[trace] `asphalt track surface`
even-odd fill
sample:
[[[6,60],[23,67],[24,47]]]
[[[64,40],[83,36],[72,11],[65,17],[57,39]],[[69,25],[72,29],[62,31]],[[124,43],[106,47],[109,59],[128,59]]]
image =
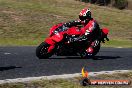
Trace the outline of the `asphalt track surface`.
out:
[[[64,56],[58,57],[60,56],[54,56],[49,59],[42,59],[40,60],[36,57],[35,52],[36,47],[0,47],[0,80],[6,79],[10,79],[28,77],[35,77],[42,76],[57,75],[66,74],[79,73],[81,72],[81,68],[84,67],[90,72],[104,71],[119,70],[132,70],[132,48],[101,48],[100,52],[96,55],[97,60],[89,59],[83,59],[77,56],[69,57],[71,56]]]

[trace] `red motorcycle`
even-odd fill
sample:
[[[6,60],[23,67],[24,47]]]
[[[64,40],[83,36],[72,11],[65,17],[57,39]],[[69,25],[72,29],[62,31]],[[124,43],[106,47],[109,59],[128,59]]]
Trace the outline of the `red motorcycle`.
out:
[[[75,42],[71,40],[78,38],[80,35],[80,31],[78,31],[79,27],[75,26],[77,27],[74,26],[70,28],[68,28],[62,25],[64,24],[62,23],[59,24],[55,25],[54,26],[50,28],[50,33],[49,37],[36,48],[36,56],[40,59],[45,59],[51,57],[52,55],[63,56],[74,56],[79,55],[83,58],[88,58],[88,57],[85,52],[86,50],[90,45],[92,41],[93,40],[88,40],[87,38],[80,41],[75,41]],[[99,52],[100,48],[100,43],[106,41],[104,40],[106,37],[107,42],[109,39],[107,38],[108,32],[109,30],[105,28],[103,29],[101,29],[100,37],[100,41],[97,47],[95,47],[95,49],[92,55],[93,56],[94,56]],[[49,47],[52,48],[53,48],[52,51],[49,52]],[[54,47],[51,47],[52,46]]]

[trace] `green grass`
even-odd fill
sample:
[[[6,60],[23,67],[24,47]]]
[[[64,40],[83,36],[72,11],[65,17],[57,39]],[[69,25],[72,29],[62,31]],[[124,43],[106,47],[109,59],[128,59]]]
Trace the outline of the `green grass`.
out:
[[[103,47],[116,47],[120,48],[121,47],[128,48],[132,48],[132,41],[126,40],[111,40],[107,42],[102,44]]]
[[[98,85],[100,86],[94,85],[84,87],[80,85],[80,82],[82,78],[81,77],[77,77],[75,78],[68,79],[64,79],[48,80],[38,80],[26,83],[10,83],[2,84],[1,83],[0,88],[131,88],[132,86],[132,84],[128,85]],[[100,80],[98,79],[105,80],[103,79],[109,80],[107,79],[113,80],[111,79],[120,80],[127,80],[132,81],[132,72],[127,72],[129,73],[116,73],[111,75],[105,74],[92,77],[88,77],[92,80],[95,80],[93,79]]]
[[[47,37],[48,37],[49,28],[53,25],[60,22],[65,22],[79,18],[78,17],[78,15],[81,9],[87,6],[88,6],[88,4],[75,1],[76,0],[0,0],[0,46],[5,46],[10,45],[8,46],[27,45],[37,45],[41,42]],[[124,44],[119,43],[127,40],[130,43],[125,43],[125,47],[132,47],[132,44],[130,44],[132,41],[132,29],[131,31],[132,25],[132,11],[130,10],[119,10],[112,8],[103,7],[92,5],[90,7],[92,10],[93,17],[98,21],[101,26],[102,27],[106,27],[110,29],[110,33],[109,36],[112,41],[107,45],[105,46],[118,46],[118,42],[120,46],[124,46]]]

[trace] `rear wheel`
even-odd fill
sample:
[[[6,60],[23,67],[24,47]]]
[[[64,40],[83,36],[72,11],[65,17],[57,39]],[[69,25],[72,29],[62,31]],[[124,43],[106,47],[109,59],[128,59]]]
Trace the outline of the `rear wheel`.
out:
[[[100,44],[94,48],[94,52],[92,54],[85,51],[81,54],[81,57],[84,58],[92,58],[93,57],[99,52],[100,48]]]
[[[100,44],[96,47],[95,48],[93,54],[94,57],[99,51],[100,49]]]
[[[48,43],[44,42],[42,42],[36,49],[36,56],[40,59],[47,59],[52,56],[53,53],[51,52],[52,53],[48,53],[48,49],[50,46]]]

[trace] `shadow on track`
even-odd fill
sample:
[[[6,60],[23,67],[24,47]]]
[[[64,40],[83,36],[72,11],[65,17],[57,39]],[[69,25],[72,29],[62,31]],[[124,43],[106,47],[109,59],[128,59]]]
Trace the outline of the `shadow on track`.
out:
[[[23,67],[12,66],[8,66],[6,67],[0,67],[0,71],[10,70],[13,69],[17,68],[21,68]]]
[[[95,60],[99,60],[110,59],[117,59],[122,57],[119,56],[94,56],[96,57],[91,58]]]
[[[117,59],[122,57],[119,56],[96,56],[88,59],[98,60],[111,59]],[[81,59],[85,59],[87,58],[82,58],[78,56],[69,56],[59,57],[58,55],[58,58],[56,57],[57,58],[52,57],[54,58],[51,57],[50,59]]]

